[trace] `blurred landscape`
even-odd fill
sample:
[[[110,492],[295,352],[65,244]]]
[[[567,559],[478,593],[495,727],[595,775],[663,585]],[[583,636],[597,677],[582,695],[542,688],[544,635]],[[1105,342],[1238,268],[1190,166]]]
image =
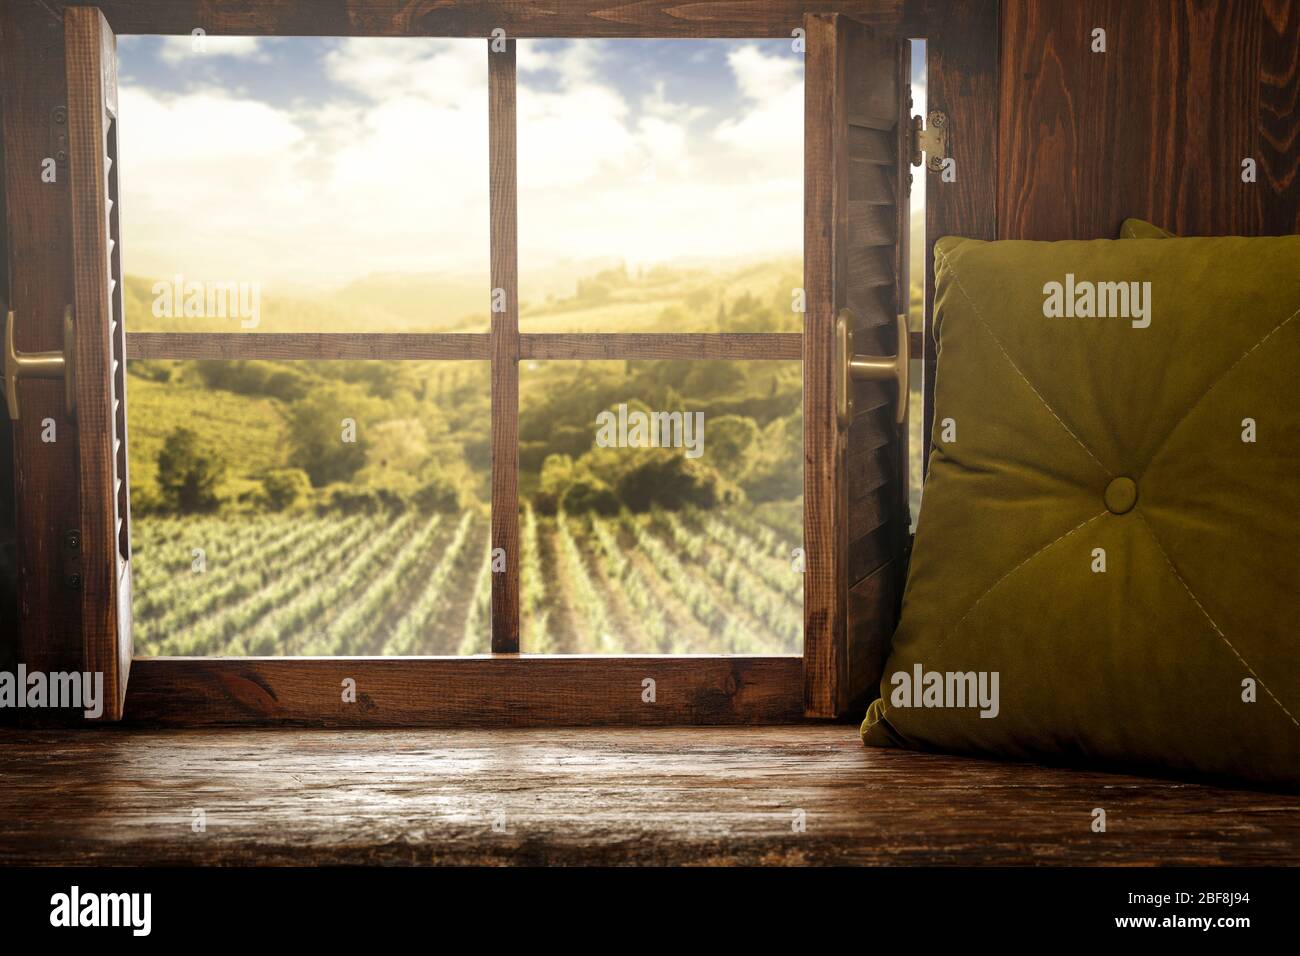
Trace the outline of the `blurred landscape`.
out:
[[[488,650],[490,412],[487,362],[132,361],[128,365],[137,652],[178,655],[369,654],[466,654]],[[524,651],[561,653],[799,653],[802,628],[802,579],[793,550],[802,544],[802,375],[798,361],[679,362],[525,362],[520,371],[521,590]],[[798,258],[714,270],[698,264],[632,273],[617,263],[521,307],[521,328],[532,331],[797,331],[803,318],[791,310],[791,290],[802,283]],[[486,324],[486,315],[446,312],[459,287],[441,288],[432,276],[371,277],[328,299],[264,295],[261,331],[467,331]],[[619,408],[703,413],[703,454],[689,458],[681,448],[598,448],[596,415]],[[193,329],[192,320],[154,318],[150,280],[127,279],[127,322],[132,331]],[[341,305],[351,289],[370,303],[351,313]],[[215,330],[238,331],[233,320],[202,320]],[[342,440],[345,419],[355,423],[355,441]]]
[[[199,50],[188,36],[121,38],[122,166],[126,318],[130,332],[485,332],[489,330],[488,51],[481,39],[209,37]],[[486,362],[130,361],[128,391],[137,652],[148,655],[471,654],[489,649],[490,371]],[[522,332],[800,332],[791,294],[802,285],[803,52],[788,40],[524,39],[517,48],[519,318]],[[802,648],[802,373],[800,361],[547,362],[520,366],[519,473],[522,650],[561,653],[799,653]],[[611,411],[703,415],[703,448],[601,446],[596,417]],[[195,281],[256,293],[256,317],[159,306],[157,290]],[[923,56],[914,56],[913,90],[924,113]],[[923,211],[918,190],[912,197],[914,264]],[[919,458],[913,455],[913,507],[919,503]],[[914,391],[912,445],[917,449],[919,404]]]

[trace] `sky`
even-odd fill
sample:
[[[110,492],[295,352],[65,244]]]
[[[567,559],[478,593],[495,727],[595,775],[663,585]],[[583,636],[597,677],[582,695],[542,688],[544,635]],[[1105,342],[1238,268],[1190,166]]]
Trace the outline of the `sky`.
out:
[[[486,40],[208,37],[199,52],[189,37],[119,37],[120,134],[125,267],[131,274],[258,282],[274,286],[333,287],[375,272],[445,273],[486,279],[488,269],[487,45]],[[799,255],[802,230],[803,62],[787,40],[519,40],[518,45],[518,162],[520,271],[526,275],[557,263],[620,258],[633,268],[668,262]]]

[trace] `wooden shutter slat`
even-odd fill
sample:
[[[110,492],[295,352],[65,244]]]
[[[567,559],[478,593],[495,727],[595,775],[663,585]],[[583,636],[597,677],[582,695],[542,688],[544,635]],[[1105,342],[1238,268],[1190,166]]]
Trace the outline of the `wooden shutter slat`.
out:
[[[863,247],[879,246],[892,247],[897,241],[897,215],[893,204],[881,204],[855,203],[849,206],[850,241],[853,245]]]
[[[874,204],[894,204],[895,186],[892,169],[863,159],[850,161],[851,167],[851,176],[847,182],[848,200]]]
[[[891,130],[880,130],[857,126],[850,126],[848,132],[848,141],[850,154],[857,157],[856,161],[893,169],[896,160],[896,150]]]

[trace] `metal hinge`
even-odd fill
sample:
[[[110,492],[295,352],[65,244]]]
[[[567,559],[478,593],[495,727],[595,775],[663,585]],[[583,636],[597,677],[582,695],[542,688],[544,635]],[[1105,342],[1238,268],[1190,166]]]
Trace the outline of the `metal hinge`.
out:
[[[948,158],[948,123],[946,114],[939,110],[929,110],[928,115],[928,129],[925,120],[919,115],[911,118],[911,165],[916,166],[921,165],[924,153],[926,168],[932,171],[941,171],[943,159]]]

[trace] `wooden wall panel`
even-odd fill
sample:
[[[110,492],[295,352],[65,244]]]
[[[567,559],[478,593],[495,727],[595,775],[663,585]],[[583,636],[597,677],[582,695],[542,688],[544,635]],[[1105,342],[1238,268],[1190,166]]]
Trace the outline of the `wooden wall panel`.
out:
[[[1259,162],[1261,189],[1256,192],[1260,206],[1260,232],[1264,234],[1300,234],[1300,113],[1296,112],[1300,104],[1300,0],[1261,0],[1258,82],[1258,134],[1254,154]]]
[[[1038,0],[1003,0],[999,133],[998,236],[1036,240],[1114,238],[1124,217],[1143,217],[1182,234],[1274,234],[1300,231],[1300,178],[1298,174],[1296,104],[1300,42],[1300,0],[1083,0],[1067,4]],[[1241,162],[1249,156],[1259,164],[1259,182],[1250,185],[1241,181]],[[1106,29],[1107,52],[1093,53],[1091,44],[1093,28]]]
[[[955,235],[987,240],[998,239],[996,188],[999,178],[998,95],[999,73],[999,0],[967,0],[959,5],[938,0],[925,0],[919,12],[923,24],[916,36],[927,36],[928,77],[927,109],[946,112],[949,128],[949,152],[956,163],[956,180],[945,184],[939,173],[918,169],[914,176],[926,175],[926,214],[925,299],[923,371],[923,461],[928,469],[934,414],[934,387],[937,355],[933,335],[933,244],[940,236]]]

